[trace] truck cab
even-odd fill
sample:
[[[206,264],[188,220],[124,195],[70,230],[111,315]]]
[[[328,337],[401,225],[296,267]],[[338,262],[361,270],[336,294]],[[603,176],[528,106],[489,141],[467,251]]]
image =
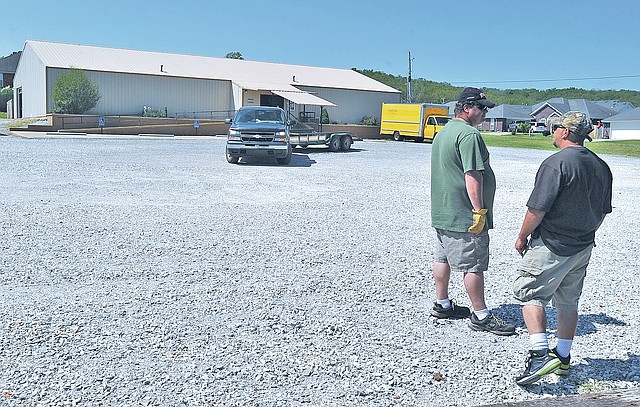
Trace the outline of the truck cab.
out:
[[[231,124],[228,131],[225,151],[228,163],[238,164],[240,157],[253,156],[270,156],[275,157],[278,163],[284,165],[289,164],[292,156],[292,149],[290,144],[289,125],[284,110],[278,107],[256,106],[246,106],[239,109],[232,120],[228,119],[224,122]]]
[[[448,116],[429,116],[426,120],[425,125],[423,131],[423,140],[433,140],[438,132],[444,127],[450,119]]]

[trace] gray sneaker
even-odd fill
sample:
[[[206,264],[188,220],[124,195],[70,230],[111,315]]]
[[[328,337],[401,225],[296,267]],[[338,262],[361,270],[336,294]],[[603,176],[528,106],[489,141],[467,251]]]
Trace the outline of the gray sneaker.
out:
[[[462,306],[458,306],[452,299],[451,302],[451,307],[445,309],[441,305],[434,301],[434,306],[431,311],[431,315],[436,318],[441,319],[458,319],[467,318],[470,314],[470,308]]]
[[[491,314],[483,320],[479,320],[475,314],[476,313],[471,313],[469,325],[472,330],[479,331],[484,331],[503,336],[509,336],[515,334],[515,326],[509,323],[503,321],[497,317],[493,314]]]
[[[553,372],[557,375],[564,376],[569,375],[570,371],[570,362],[571,356],[569,355],[566,357],[561,357],[557,351],[557,348],[554,348],[548,353],[552,356],[554,356],[558,358],[561,362],[560,366]]]
[[[558,357],[558,356],[547,349],[548,350],[530,350],[529,355],[526,361],[524,372],[516,379],[516,383],[521,386],[525,386],[533,383],[539,380],[545,375],[549,374],[557,370],[561,366],[562,362]]]

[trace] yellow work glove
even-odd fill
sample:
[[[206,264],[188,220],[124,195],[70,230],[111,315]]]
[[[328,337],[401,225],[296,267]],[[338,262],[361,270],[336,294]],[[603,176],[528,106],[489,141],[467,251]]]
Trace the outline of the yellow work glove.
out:
[[[473,223],[471,227],[467,230],[472,233],[477,235],[483,231],[485,225],[487,209],[482,209],[478,211],[472,210],[473,216]]]

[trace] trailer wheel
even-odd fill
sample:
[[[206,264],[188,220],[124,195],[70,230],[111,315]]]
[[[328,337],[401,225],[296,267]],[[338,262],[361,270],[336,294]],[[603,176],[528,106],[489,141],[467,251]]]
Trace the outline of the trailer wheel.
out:
[[[393,134],[393,139],[396,141],[403,141],[403,138],[398,131],[395,131]]]
[[[334,152],[339,150],[341,145],[340,138],[340,137],[335,135],[331,137],[329,144],[329,150]]]
[[[340,140],[340,149],[343,151],[348,151],[353,143],[351,136],[345,135],[346,136],[342,136]]]
[[[227,148],[225,148],[225,152],[226,158],[228,163],[235,164],[237,164],[239,160],[239,157],[235,157],[230,154]]]

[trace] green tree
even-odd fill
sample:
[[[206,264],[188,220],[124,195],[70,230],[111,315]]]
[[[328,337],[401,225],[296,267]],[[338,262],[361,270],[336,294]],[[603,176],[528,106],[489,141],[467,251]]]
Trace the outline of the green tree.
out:
[[[330,122],[328,112],[323,106],[321,109],[321,123],[323,124],[327,124]]]
[[[237,59],[244,60],[244,58],[240,52],[236,51],[232,52],[227,53],[225,57],[228,58],[233,59]]]
[[[56,113],[73,114],[81,114],[95,107],[98,103],[101,97],[99,88],[81,69],[72,68],[57,79],[53,89],[53,97],[55,106],[54,110]]]
[[[502,89],[482,87],[488,98],[498,104],[527,105],[531,106],[549,99],[559,97],[570,99],[584,99],[592,101],[605,100],[618,100],[624,102],[628,102],[640,107],[640,91],[630,90],[588,90],[571,87],[560,89],[555,88],[543,90],[533,89]],[[454,101],[462,90],[463,86],[454,86],[445,82],[435,82],[420,78],[412,78],[412,98],[414,103],[438,103]],[[403,76],[397,76],[378,71],[351,68],[355,71],[399,90],[402,94],[402,100],[406,101],[406,86],[407,78]],[[469,86],[482,86],[476,84],[472,84]]]

